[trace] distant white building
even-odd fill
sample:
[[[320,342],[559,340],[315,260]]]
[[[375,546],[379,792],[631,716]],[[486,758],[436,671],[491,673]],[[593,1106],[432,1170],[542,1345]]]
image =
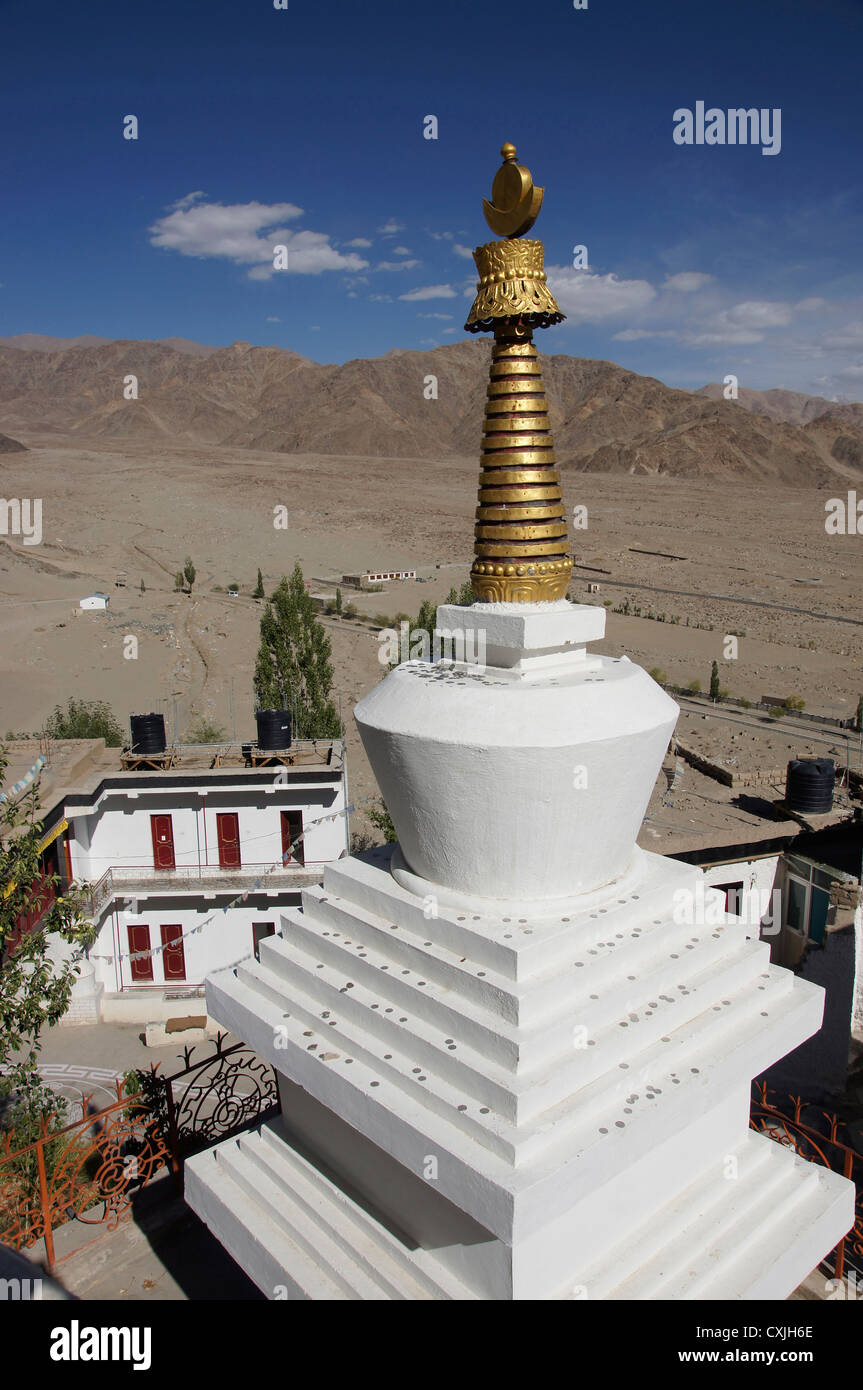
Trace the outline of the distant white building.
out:
[[[95,593],[82,598],[79,602],[79,608],[86,610],[104,610],[108,608],[110,600],[108,595],[100,593]]]
[[[346,574],[342,576],[342,583],[360,587],[370,583],[391,581],[395,580],[416,579],[416,569],[405,569],[390,571],[369,571],[358,574]]]

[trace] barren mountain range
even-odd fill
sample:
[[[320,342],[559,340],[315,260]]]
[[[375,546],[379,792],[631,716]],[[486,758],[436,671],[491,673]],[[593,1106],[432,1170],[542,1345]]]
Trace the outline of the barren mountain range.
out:
[[[0,340],[0,428],[25,443],[63,438],[221,444],[254,450],[386,458],[474,457],[478,450],[490,352],[488,342],[469,340],[424,351],[393,350],[381,357],[331,365],[316,363],[289,350],[238,343],[218,349],[184,340],[112,341],[89,336],[64,340],[24,335]],[[853,486],[863,481],[863,404],[839,404],[793,392],[740,390],[739,402],[724,401],[721,386],[711,384],[694,393],[669,387],[608,362],[552,354],[542,360],[559,463],[570,470],[777,482],[801,486]],[[136,377],[138,399],[123,398],[128,377]],[[437,379],[437,397],[427,400],[429,376]]]

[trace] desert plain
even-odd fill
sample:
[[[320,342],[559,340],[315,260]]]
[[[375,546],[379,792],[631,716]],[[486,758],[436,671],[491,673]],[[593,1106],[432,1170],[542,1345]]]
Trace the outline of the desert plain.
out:
[[[414,569],[424,581],[389,582],[379,594],[341,588],[359,612],[355,618],[320,615],[332,643],[334,686],[346,727],[351,799],[363,801],[377,791],[351,716],[355,703],[385,674],[378,631],[383,620],[415,615],[424,598],[439,602],[469,574],[478,464],[476,458],[376,458],[262,451],[216,444],[65,439],[29,432],[26,452],[5,454],[0,462],[3,496],[42,498],[42,542],[28,547],[19,536],[0,536],[0,737],[40,732],[50,711],[70,697],[105,700],[125,726],[132,712],[164,711],[170,737],[181,741],[202,716],[234,739],[254,737],[253,671],[262,605],[251,596],[260,567],[266,593],[299,561],[311,593],[334,595],[338,576],[368,569]],[[581,524],[570,533],[577,564],[571,598],[607,606],[607,634],[598,651],[626,655],[683,687],[697,679],[706,692],[715,658],[723,688],[756,704],[765,695],[803,699],[806,711],[838,719],[853,717],[863,688],[863,536],[827,534],[824,508],[838,487],[586,472],[563,466],[564,499]],[[708,710],[684,699],[677,734],[715,758],[782,766],[793,755],[826,754],[860,768],[860,738],[822,725],[769,721],[755,711]],[[718,786],[690,769],[673,817],[699,825]],[[174,577],[190,555],[198,572],[191,594],[175,592]],[[108,611],[82,611],[78,600],[96,590],[110,595]],[[129,635],[137,637],[137,657],[127,657]],[[737,656],[727,657],[731,635],[736,636]],[[358,811],[354,828],[369,828]],[[615,612],[628,598],[630,614]],[[238,597],[224,592],[236,581]]]

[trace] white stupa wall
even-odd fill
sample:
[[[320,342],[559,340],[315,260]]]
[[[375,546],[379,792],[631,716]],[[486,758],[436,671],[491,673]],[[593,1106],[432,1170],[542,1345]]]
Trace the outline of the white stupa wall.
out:
[[[292,1297],[438,1299],[785,1298],[854,1221],[854,1186],[748,1129],[750,1080],[820,1027],[824,992],[769,964],[768,949],[742,920],[715,912],[699,869],[638,850],[634,840],[677,713],[674,704],[637,666],[588,655],[583,644],[603,631],[604,612],[567,604],[439,610],[439,624],[482,627],[494,662],[485,669],[411,662],[396,670],[356,707],[357,722],[402,843],[333,864],[252,959],[207,981],[208,1012],[270,1062],[279,1074],[284,1116],[187,1162],[186,1198],[269,1297],[275,1283]],[[680,892],[709,909],[709,921],[676,912]]]
[[[496,899],[548,900],[590,891],[621,876],[631,864],[636,838],[679,708],[643,670],[626,660],[589,656],[582,643],[604,632],[605,610],[560,603],[438,608],[438,627],[480,633],[487,655],[509,651],[509,665],[434,667],[422,662],[405,662],[358,704],[354,715],[395,827],[408,868],[434,885]]]

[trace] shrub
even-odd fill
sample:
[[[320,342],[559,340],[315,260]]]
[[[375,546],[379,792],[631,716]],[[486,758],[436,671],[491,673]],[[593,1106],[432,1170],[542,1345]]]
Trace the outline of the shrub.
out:
[[[397,836],[394,825],[385,804],[381,801],[378,807],[372,807],[367,813],[369,819],[372,823],[383,835],[386,842],[393,842],[397,840]]]
[[[222,742],[226,737],[225,730],[204,716],[198,716],[185,734],[185,741],[189,744],[206,744]]]
[[[103,738],[108,747],[122,747],[124,740],[124,733],[111,708],[106,702],[79,700],[70,697],[65,710],[58,704],[46,722],[45,731],[53,739],[78,739]]]

